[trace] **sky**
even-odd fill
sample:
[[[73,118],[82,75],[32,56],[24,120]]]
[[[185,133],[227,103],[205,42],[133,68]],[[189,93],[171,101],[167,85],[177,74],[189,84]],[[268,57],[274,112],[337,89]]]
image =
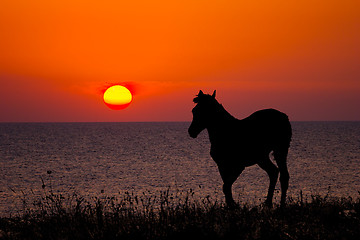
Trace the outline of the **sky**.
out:
[[[275,108],[287,113],[291,121],[360,121],[360,1],[348,0],[266,0],[187,0],[175,1],[162,0],[140,1],[105,0],[101,1],[86,0],[1,0],[0,8],[0,122],[109,122],[146,121],[192,121],[191,109],[195,106],[191,99],[201,90],[210,94],[217,89],[217,99],[234,117],[243,118],[257,110],[265,108]],[[104,90],[114,84],[123,84],[129,87],[133,94],[133,101],[125,110],[112,110],[105,105],[102,98]]]

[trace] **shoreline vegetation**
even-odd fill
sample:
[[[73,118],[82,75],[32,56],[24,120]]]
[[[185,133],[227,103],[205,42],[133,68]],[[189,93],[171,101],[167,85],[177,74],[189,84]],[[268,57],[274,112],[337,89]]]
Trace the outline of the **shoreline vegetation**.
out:
[[[139,196],[126,191],[121,198],[107,197],[87,199],[75,193],[67,196],[50,191],[46,191],[43,184],[44,195],[30,204],[24,196],[22,200],[23,206],[22,212],[10,217],[0,217],[0,239],[145,239],[287,239],[360,239],[360,191],[358,198],[338,198],[327,196],[314,195],[304,198],[301,191],[298,199],[288,198],[285,208],[275,204],[272,209],[262,205],[252,206],[244,203],[233,209],[228,208],[223,202],[215,201],[208,196],[201,199],[195,198],[193,189],[185,192],[165,190],[156,195],[145,193]]]

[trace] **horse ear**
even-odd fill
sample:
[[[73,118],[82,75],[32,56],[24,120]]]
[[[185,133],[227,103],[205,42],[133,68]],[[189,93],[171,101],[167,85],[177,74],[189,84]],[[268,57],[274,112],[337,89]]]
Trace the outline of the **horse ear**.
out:
[[[201,89],[198,94],[198,96],[204,95]]]
[[[215,98],[216,94],[216,90],[215,89],[212,95],[213,98]]]

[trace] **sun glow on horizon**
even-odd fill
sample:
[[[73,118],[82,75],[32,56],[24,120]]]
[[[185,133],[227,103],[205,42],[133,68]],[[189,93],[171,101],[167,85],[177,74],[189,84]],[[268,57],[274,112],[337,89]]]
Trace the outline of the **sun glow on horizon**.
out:
[[[131,93],[126,87],[119,85],[115,85],[110,87],[104,92],[103,99],[106,105],[111,109],[116,110],[120,110],[125,108],[129,106],[132,101],[133,98]]]

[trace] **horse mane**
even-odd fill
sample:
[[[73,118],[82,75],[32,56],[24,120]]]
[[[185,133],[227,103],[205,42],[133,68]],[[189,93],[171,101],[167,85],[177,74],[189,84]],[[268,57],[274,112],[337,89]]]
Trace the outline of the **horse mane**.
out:
[[[202,94],[200,95],[196,95],[196,96],[193,100],[194,103],[198,103],[202,100],[200,99],[207,99],[215,103],[215,110],[223,116],[224,116],[228,119],[237,119],[231,115],[223,106],[223,105],[218,102],[214,97],[208,94]]]
[[[223,105],[217,102],[218,103],[217,110],[218,112],[222,114],[222,116],[226,117],[226,119],[231,120],[236,120],[236,118],[229,113],[223,106]]]
[[[212,95],[206,94],[198,94],[193,100],[194,103],[198,103],[202,100],[200,99],[214,99],[217,103],[216,99],[211,96]]]

